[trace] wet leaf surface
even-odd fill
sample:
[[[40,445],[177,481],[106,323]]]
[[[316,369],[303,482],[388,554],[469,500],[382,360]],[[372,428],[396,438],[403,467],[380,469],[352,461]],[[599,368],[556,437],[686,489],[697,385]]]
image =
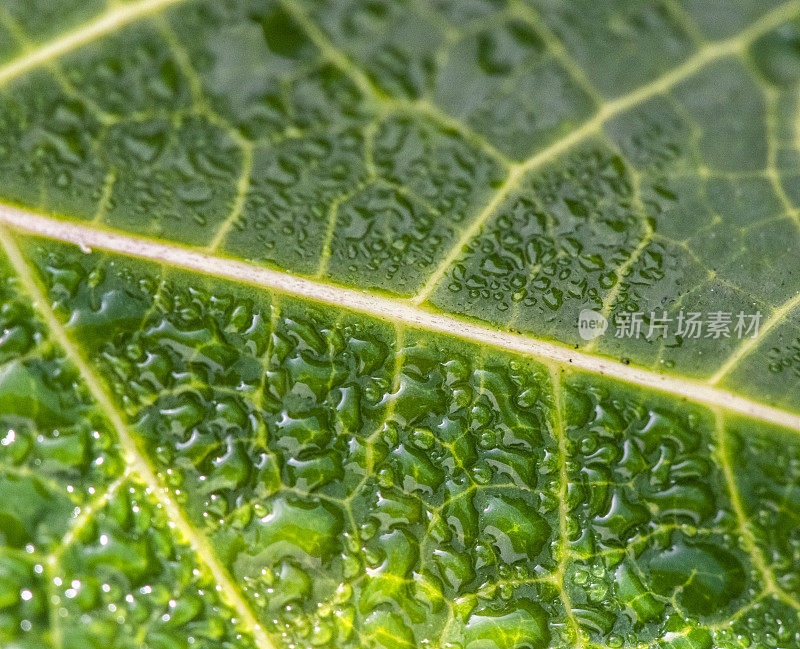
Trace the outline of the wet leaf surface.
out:
[[[47,2],[9,2],[0,5],[0,200],[0,322],[0,646],[14,649],[415,648],[462,649],[800,647],[800,427],[780,426],[798,414],[800,278],[792,261],[800,251],[797,121],[800,6],[797,2],[553,2],[549,0],[376,2],[146,0],[60,3],[57,20]],[[467,324],[567,346],[586,357],[613,360],[605,378],[551,357],[480,343]],[[625,313],[644,313],[643,336],[580,338],[577,317],[587,308],[617,324]],[[729,335],[648,335],[689,312],[731,312]],[[35,223],[68,224],[96,240],[115,232],[126,246],[75,246],[26,231],[24,213]],[[331,297],[315,297],[252,279],[252,268],[315,280]],[[180,257],[203,251],[201,274],[155,254],[141,242],[166,244]],[[707,387],[761,406],[753,416],[707,399]],[[335,303],[349,288],[388,309],[384,315]],[[761,330],[745,337],[734,331],[736,313],[762,313]],[[448,315],[454,331],[432,331],[411,317],[420,312]],[[643,387],[636,370],[671,379],[662,392]],[[234,279],[210,263],[242,262]]]

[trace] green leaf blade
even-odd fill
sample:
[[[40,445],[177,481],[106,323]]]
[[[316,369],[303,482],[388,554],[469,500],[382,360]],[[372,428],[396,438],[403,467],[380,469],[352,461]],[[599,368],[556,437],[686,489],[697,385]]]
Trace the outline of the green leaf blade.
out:
[[[27,649],[97,647],[352,648],[438,647],[456,649],[793,646],[800,634],[800,454],[797,387],[798,285],[790,264],[800,244],[797,177],[797,3],[691,3],[455,3],[140,0],[107,6],[67,3],[57,32],[44,7],[13,2],[0,9],[0,236],[4,251],[0,300],[0,645]],[[587,342],[578,334],[578,314],[590,307],[615,323],[627,311],[677,320],[682,310],[762,313],[761,329],[752,336],[603,336]]]

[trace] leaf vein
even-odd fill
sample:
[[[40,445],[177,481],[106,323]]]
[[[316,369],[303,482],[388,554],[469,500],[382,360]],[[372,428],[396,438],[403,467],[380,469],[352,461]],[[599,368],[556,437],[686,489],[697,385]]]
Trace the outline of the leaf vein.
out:
[[[128,24],[146,16],[157,12],[169,6],[187,0],[141,0],[137,3],[120,5],[108,11],[78,27],[52,40],[26,52],[21,56],[0,67],[0,86],[1,86],[31,70],[48,63],[71,51],[77,49],[90,42],[112,33]]]
[[[793,0],[770,12],[733,37],[709,44],[679,65],[653,81],[640,87],[625,95],[602,104],[594,115],[573,131],[534,154],[526,160],[513,166],[506,179],[483,209],[476,216],[434,271],[414,299],[416,305],[427,300],[443,276],[458,258],[464,248],[480,231],[506,196],[517,189],[527,173],[541,167],[600,130],[608,120],[638,105],[655,96],[666,92],[682,81],[692,76],[713,62],[725,57],[738,54],[759,37],[800,13],[800,2]]]
[[[605,375],[639,386],[660,391],[692,402],[717,406],[759,420],[776,424],[800,432],[800,414],[769,406],[701,381],[658,373],[578,351],[561,344],[501,330],[430,310],[405,300],[321,282],[226,257],[211,255],[200,250],[75,223],[62,221],[18,208],[0,204],[0,221],[16,230],[73,244],[140,258],[222,279],[227,279],[298,298],[302,298],[361,313],[383,320],[447,335],[565,366],[571,366],[591,373]],[[800,294],[795,299],[800,303]]]
[[[70,361],[75,366],[102,414],[106,417],[116,433],[128,466],[137,473],[153,494],[179,532],[190,544],[199,559],[207,566],[228,602],[237,612],[243,624],[251,633],[261,649],[272,649],[273,645],[258,622],[256,617],[237,589],[226,569],[214,554],[210,544],[190,523],[159,479],[147,458],[139,449],[127,425],[113,403],[101,381],[49,306],[47,297],[34,278],[33,271],[15,242],[11,233],[4,229],[0,229],[0,243],[26,292],[34,304],[54,338]]]

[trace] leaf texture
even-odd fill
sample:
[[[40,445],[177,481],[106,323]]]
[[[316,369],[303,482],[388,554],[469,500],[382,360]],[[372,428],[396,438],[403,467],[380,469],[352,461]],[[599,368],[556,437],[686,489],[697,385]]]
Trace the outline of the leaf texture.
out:
[[[161,648],[430,647],[461,649],[800,647],[800,471],[798,209],[799,2],[481,2],[373,2],[141,0],[58,3],[7,1],[0,6],[0,291],[0,645],[16,648],[148,647]],[[681,311],[761,311],[765,320],[755,337],[579,338],[577,314],[588,307],[610,318],[634,311],[674,318]]]

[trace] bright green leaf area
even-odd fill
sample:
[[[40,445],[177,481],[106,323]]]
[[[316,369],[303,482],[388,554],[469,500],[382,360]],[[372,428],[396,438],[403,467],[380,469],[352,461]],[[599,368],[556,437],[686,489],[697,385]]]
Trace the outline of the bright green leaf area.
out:
[[[475,649],[593,646],[795,646],[800,638],[800,439],[796,433],[726,416],[651,393],[491,350],[202,276],[35,239],[18,241],[62,331],[91,369],[82,378],[30,306],[30,294],[7,264],[3,269],[2,349],[14,354],[2,372],[0,626],[4,647],[249,647],[254,642],[189,546],[203,538],[276,647],[459,647]],[[103,383],[138,446],[139,460],[149,464],[190,521],[191,539],[172,529],[154,489],[127,463],[112,425],[87,392],[84,381]]]
[[[624,649],[800,648],[800,433],[547,361],[382,319],[172,265],[77,247],[0,228],[0,648],[4,649]],[[800,409],[800,120],[800,2],[767,0],[406,0],[67,0],[7,0],[0,5],[0,200],[65,223],[191,248],[378,296],[387,294],[431,310],[714,386],[796,414]],[[576,322],[585,307],[612,317],[624,312],[730,311],[764,314],[757,338],[579,339]]]

